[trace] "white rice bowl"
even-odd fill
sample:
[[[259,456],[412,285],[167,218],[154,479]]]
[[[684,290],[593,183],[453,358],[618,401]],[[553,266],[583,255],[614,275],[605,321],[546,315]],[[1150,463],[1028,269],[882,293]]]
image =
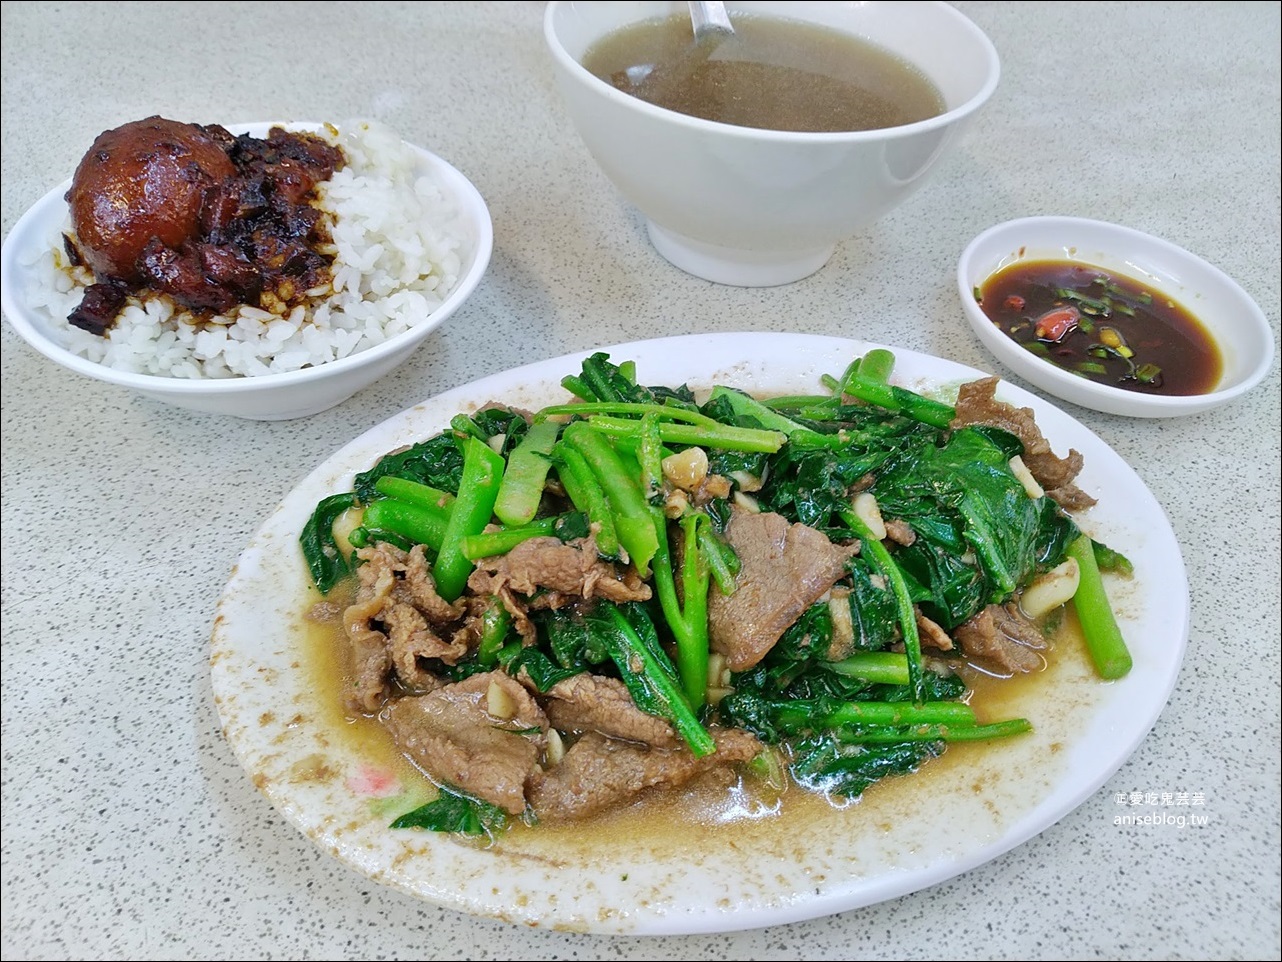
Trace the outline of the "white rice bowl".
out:
[[[182,379],[220,379],[261,376],[301,370],[360,353],[427,321],[458,284],[472,239],[463,212],[438,179],[424,172],[418,153],[383,124],[363,120],[343,127],[308,128],[344,150],[346,165],[318,187],[318,206],[327,213],[333,247],[322,252],[334,254],[331,284],[311,290],[308,301],[281,315],[246,305],[212,319],[199,320],[164,295],[132,296],[105,337],[74,328],[66,319],[82,300],[84,288],[94,280],[90,270],[69,266],[61,234],[73,233],[69,211],[29,266],[37,282],[27,285],[27,307],[48,315],[48,333],[70,353],[117,371]]]

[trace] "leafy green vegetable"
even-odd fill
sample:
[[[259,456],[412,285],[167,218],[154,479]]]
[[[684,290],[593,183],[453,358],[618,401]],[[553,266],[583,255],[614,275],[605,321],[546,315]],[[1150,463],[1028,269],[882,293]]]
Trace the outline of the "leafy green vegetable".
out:
[[[368,471],[358,474],[355,479],[355,492],[362,504],[374,500],[380,493],[376,486],[381,477],[391,476],[412,480],[457,495],[462,478],[464,439],[468,434],[486,442],[492,437],[503,436],[502,450],[506,451],[516,444],[527,428],[526,423],[518,413],[497,408],[490,408],[478,412],[466,420],[469,429],[461,435],[453,430],[439,434],[397,453],[385,455]]]
[[[354,490],[320,502],[299,538],[313,579],[324,592],[352,570],[334,535],[335,521],[350,507],[364,508],[364,518],[348,539],[354,547],[380,540],[427,545],[438,592],[448,601],[460,597],[476,560],[502,555],[527,538],[552,535],[566,542],[592,537],[600,558],[649,580],[650,601],[615,604],[600,597],[565,606],[557,588],[546,605],[537,593],[520,633],[501,598],[473,603],[480,640],[459,663],[431,665],[452,680],[493,669],[519,676],[540,693],[584,671],[619,679],[639,709],[667,720],[696,757],[716,751],[706,724],[736,725],[758,734],[801,786],[852,798],[880,778],[910,773],[952,742],[1017,736],[1032,729],[1026,718],[981,720],[966,702],[965,682],[945,666],[949,655],[923,657],[918,614],[951,631],[990,604],[1005,604],[1036,576],[1072,555],[1084,573],[1075,606],[1102,676],[1119,677],[1131,664],[1101,584],[1099,570],[1131,573],[1126,557],[1087,537],[1051,498],[1030,496],[1010,464],[1024,449],[1017,436],[996,428],[954,425],[952,406],[890,384],[894,355],[876,348],[821,381],[821,392],[762,400],[720,385],[700,404],[689,389],[639,385],[634,365],[597,352],[562,383],[579,401],[546,407],[530,417],[495,406],[454,417],[446,431],[381,460],[354,481]],[[763,659],[748,671],[710,679],[709,599],[738,591],[739,558],[725,535],[731,513],[753,503],[859,549],[832,590],[797,617]],[[398,819],[397,826],[476,834],[501,830],[505,813],[446,787],[438,799]],[[707,455],[710,484],[679,491],[664,475],[664,458],[697,446]],[[866,491],[884,517],[906,525],[912,536],[891,540],[853,499]]]
[[[602,401],[619,401],[641,403],[653,401],[653,394],[644,388],[639,386],[618,367],[609,361],[608,355],[602,352],[597,352],[583,361],[579,383],[588,390],[587,398]]]
[[[790,766],[794,779],[803,787],[841,797],[858,797],[873,783],[889,776],[912,774],[928,759],[941,755],[944,749],[943,741],[902,742],[885,745],[848,744],[830,738],[808,737],[800,740],[795,748],[795,762]]]
[[[467,836],[497,835],[506,829],[509,817],[504,810],[484,801],[441,787],[437,798],[395,819],[389,827],[395,829],[414,828],[438,832],[454,833]]]
[[[376,486],[380,478],[388,475],[404,478],[457,494],[462,468],[462,453],[456,438],[449,432],[415,444],[406,450],[385,456],[369,470],[355,477],[355,493],[362,502],[373,501],[380,493]]]
[[[505,668],[510,674],[525,673],[538,692],[547,692],[557,683],[587,670],[586,666],[566,667],[558,664],[542,649],[532,646],[522,648],[513,654],[512,658],[506,661]]]
[[[873,583],[875,571],[865,559],[855,558],[849,564],[852,590],[847,602],[852,624],[852,643],[854,650],[877,651],[886,647],[893,639],[897,624],[897,608],[894,593]]]
[[[595,606],[584,619],[614,662],[633,700],[642,710],[667,719],[695,756],[700,757],[715,752],[715,744],[692,710],[684,695],[674,667],[659,643],[653,623],[643,607],[635,603],[620,605],[604,602]]]
[[[611,655],[598,634],[593,632],[585,621],[564,610],[554,609],[535,613],[541,635],[545,638],[549,653],[560,668],[577,672],[609,661]],[[539,690],[547,690],[542,685]]]
[[[350,565],[338,546],[332,529],[338,517],[356,503],[356,496],[351,493],[331,495],[319,502],[303,528],[300,537],[300,545],[313,582],[322,594],[327,594],[337,582],[350,572]]]
[[[1017,441],[1003,432],[966,427],[952,432],[942,444],[919,445],[888,462],[871,488],[884,515],[901,518],[911,526],[917,537],[913,545],[900,548],[895,557],[905,573],[930,594],[920,602],[925,613],[947,630],[958,626],[987,604],[1003,600],[1040,570],[1059,564],[1077,530],[1075,524],[1047,498],[1031,499],[1008,465]]]

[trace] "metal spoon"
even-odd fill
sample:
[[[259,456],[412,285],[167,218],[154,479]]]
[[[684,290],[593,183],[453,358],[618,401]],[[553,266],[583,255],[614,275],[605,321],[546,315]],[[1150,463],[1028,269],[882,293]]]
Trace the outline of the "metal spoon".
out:
[[[722,40],[734,35],[735,31],[732,25],[724,2],[689,2],[689,8],[696,44],[702,44],[705,39]]]
[[[659,70],[651,69],[631,79],[634,93],[650,102],[663,104],[672,100],[675,92],[688,84],[693,76],[713,55],[717,49],[737,36],[732,26],[724,2],[689,2],[689,7],[694,39],[670,64]]]

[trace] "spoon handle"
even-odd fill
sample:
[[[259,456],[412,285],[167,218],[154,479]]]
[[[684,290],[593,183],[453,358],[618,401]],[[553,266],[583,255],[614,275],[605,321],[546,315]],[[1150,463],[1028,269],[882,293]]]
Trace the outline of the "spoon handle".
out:
[[[733,34],[734,30],[732,25],[724,2],[689,2],[689,7],[694,33],[697,40],[711,34]]]

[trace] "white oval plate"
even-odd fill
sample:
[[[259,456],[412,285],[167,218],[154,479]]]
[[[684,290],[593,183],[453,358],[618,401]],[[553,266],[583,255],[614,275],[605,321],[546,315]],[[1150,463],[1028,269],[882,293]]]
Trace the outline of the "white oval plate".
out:
[[[352,488],[354,476],[388,451],[445,429],[451,416],[497,399],[527,409],[567,398],[559,379],[578,372],[585,352],[504,372],[431,398],[366,432],[320,465],[285,498],[242,554],[218,605],[212,639],[212,686],[226,736],[259,789],[310,839],[368,877],[445,907],[522,924],[596,933],[675,934],[740,930],[812,918],[915,892],[983,864],[1049,827],[1091,795],[1121,766],[1150,730],[1174,686],[1187,641],[1190,602],[1180,550],[1166,516],[1137,474],[1097,436],[1051,404],[1005,383],[998,396],[1031,409],[1057,454],[1076,447],[1086,458],[1079,484],[1100,502],[1077,519],[1085,531],[1129,556],[1137,577],[1109,580],[1109,591],[1135,662],[1130,675],[1115,683],[1099,683],[1080,652],[1068,651],[1020,697],[1002,705],[1003,714],[1025,714],[1036,727],[1031,735],[987,744],[951,763],[957,746],[916,775],[874,786],[857,805],[812,819],[743,819],[729,826],[709,822],[681,831],[632,831],[622,820],[584,845],[563,833],[550,843],[531,830],[487,848],[429,833],[387,829],[421,789],[350,744],[334,706],[321,704],[306,672],[302,614],[311,590],[296,540],[319,499]],[[817,392],[822,374],[840,374],[849,360],[877,345],[844,339],[786,334],[717,334],[654,340],[603,348],[616,361],[635,360],[640,383],[707,387],[721,383],[772,393]],[[947,392],[982,373],[938,358],[898,349],[894,381],[917,390]]]

